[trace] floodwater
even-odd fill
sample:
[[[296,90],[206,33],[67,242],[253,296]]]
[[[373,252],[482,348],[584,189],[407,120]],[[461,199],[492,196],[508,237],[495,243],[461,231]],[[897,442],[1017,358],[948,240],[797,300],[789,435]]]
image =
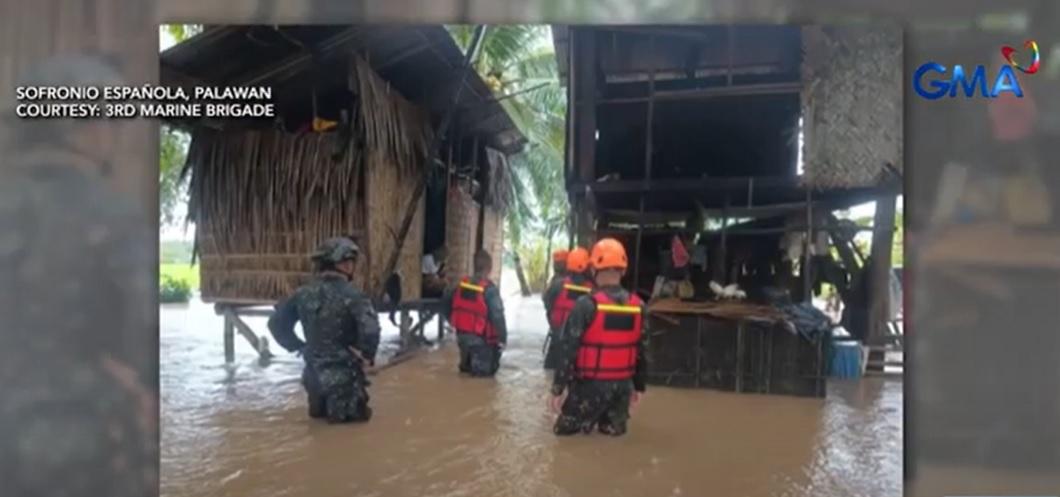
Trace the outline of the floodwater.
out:
[[[221,320],[203,303],[161,309],[161,382],[162,392],[161,489],[163,497],[500,496],[559,496],[894,497],[902,494],[902,382],[875,378],[854,382],[831,382],[826,400],[650,387],[624,437],[580,436],[559,439],[551,434],[552,417],[544,404],[549,380],[540,368],[544,328],[543,309],[538,296],[523,299],[506,296],[510,340],[500,373],[491,381],[457,376],[455,345],[448,339],[442,346],[373,376],[370,390],[375,417],[364,425],[330,425],[308,419],[300,383],[301,359],[274,349],[279,356],[266,366],[259,365],[252,349],[237,335],[236,365],[224,367]],[[248,321],[260,333],[266,333],[263,317]]]

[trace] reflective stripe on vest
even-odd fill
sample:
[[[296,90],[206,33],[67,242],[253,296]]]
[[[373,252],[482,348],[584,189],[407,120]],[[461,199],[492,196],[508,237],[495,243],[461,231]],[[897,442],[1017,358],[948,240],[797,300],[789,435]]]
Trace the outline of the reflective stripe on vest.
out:
[[[482,336],[487,342],[492,343],[496,341],[494,329],[488,318],[488,307],[485,300],[484,293],[486,288],[489,284],[488,280],[481,280],[476,284],[472,284],[469,278],[463,278],[459,283],[452,298],[449,322],[458,333]]]
[[[583,334],[576,360],[576,374],[578,378],[594,380],[620,380],[632,378],[635,370],[637,359],[637,349],[642,333],[642,313],[641,300],[634,294],[630,294],[629,304],[621,304],[614,301],[602,291],[598,291],[592,295],[596,303],[596,312],[592,322]]]
[[[562,329],[570,313],[573,309],[578,298],[584,295],[590,294],[592,290],[591,286],[587,286],[575,285],[570,277],[565,277],[560,291],[552,304],[551,312],[549,314],[549,323],[552,328],[556,330]]]

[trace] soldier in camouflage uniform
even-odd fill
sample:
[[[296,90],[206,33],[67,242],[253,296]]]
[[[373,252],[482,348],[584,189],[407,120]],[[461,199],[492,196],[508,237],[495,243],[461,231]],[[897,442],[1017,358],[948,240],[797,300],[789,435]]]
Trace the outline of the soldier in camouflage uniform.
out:
[[[492,377],[498,370],[502,353],[507,341],[507,335],[503,304],[497,286],[487,278],[492,268],[492,259],[487,252],[481,250],[474,255],[474,276],[462,278],[455,287],[447,289],[443,297],[443,314],[457,332],[457,338],[460,354],[459,371],[478,377]]]
[[[311,282],[297,289],[292,296],[278,304],[268,326],[277,343],[289,351],[301,353],[305,361],[303,384],[307,392],[310,418],[327,418],[334,423],[369,420],[372,414],[367,390],[368,382],[363,369],[364,363],[373,364],[379,341],[378,317],[369,298],[350,285],[360,248],[351,240],[339,237],[326,240],[312,256],[318,274]],[[301,321],[306,339],[305,343],[294,334],[295,321]]]
[[[5,150],[0,166],[0,316],[9,346],[0,348],[0,477],[3,495],[140,497],[158,493],[158,357],[157,326],[156,288],[148,274],[157,270],[157,253],[151,247],[158,234],[138,208],[107,182],[121,124],[113,121],[61,119],[15,120],[12,103],[6,102],[3,115]],[[47,59],[23,72],[18,86],[107,86],[124,84],[117,69],[108,59],[84,55],[66,55]]]
[[[647,334],[644,329],[645,307],[640,298],[619,286],[627,265],[627,258],[623,247],[617,240],[606,238],[599,241],[592,249],[591,263],[595,271],[596,288],[592,294],[580,298],[568,318],[558,341],[559,364],[555,372],[550,403],[552,410],[561,412],[554,426],[554,434],[561,435],[592,432],[594,428],[607,435],[618,436],[626,433],[630,407],[638,403],[645,389]]]
[[[558,278],[553,278],[543,295],[546,313],[550,328],[544,347],[545,351],[544,368],[548,370],[555,370],[558,361],[555,344],[567,318],[578,298],[591,292],[592,280],[589,270],[589,251],[581,247],[577,247],[566,254],[564,271],[557,272]]]

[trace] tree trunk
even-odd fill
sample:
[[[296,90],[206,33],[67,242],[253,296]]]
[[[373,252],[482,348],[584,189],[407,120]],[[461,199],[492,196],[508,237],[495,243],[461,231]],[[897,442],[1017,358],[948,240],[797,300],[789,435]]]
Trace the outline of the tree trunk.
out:
[[[550,281],[552,266],[551,253],[552,255],[552,244],[553,230],[549,229],[547,233],[547,244],[545,256],[546,261],[544,267],[544,283]]]
[[[531,292],[527,282],[525,274],[523,270],[520,257],[517,250],[512,251],[516,274],[520,285],[520,291],[523,297],[531,296]]]

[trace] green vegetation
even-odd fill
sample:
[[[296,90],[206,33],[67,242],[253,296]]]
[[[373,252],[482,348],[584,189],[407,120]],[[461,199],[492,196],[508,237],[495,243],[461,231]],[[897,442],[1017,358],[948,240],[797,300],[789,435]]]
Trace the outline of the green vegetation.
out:
[[[159,271],[161,288],[164,297],[168,289],[179,294],[179,289],[185,285],[189,291],[197,291],[200,286],[199,265],[191,265],[191,258],[192,246],[190,242],[184,241],[162,241],[161,246]]]
[[[519,277],[522,294],[528,295],[547,279],[550,266],[550,251],[557,240],[565,240],[568,210],[563,174],[565,135],[566,94],[559,81],[550,28],[542,25],[503,25],[487,27],[475,68],[497,96],[515,123],[528,139],[526,150],[511,159],[511,197],[514,201],[507,213],[506,249]],[[459,46],[465,51],[472,38],[474,26],[450,26],[449,30]]]
[[[904,221],[903,210],[899,207],[895,216],[895,229],[892,250],[892,267],[903,267],[904,261]],[[863,254],[869,254],[870,248],[870,243],[866,240],[858,239],[854,241]],[[867,227],[873,224],[873,217],[862,217],[854,220],[856,224]]]
[[[524,273],[528,289],[533,293],[539,293],[544,291],[547,285],[549,276],[548,271],[548,267],[551,263],[550,251],[545,239],[537,238],[532,241],[520,247],[519,251],[522,255]]]
[[[164,225],[171,226],[179,222],[176,218],[176,206],[187,202],[187,187],[182,174],[186,158],[186,154],[190,139],[186,133],[163,123],[160,127],[160,175],[159,182],[160,222]]]
[[[160,281],[168,277],[169,278],[185,282],[194,290],[198,290],[200,285],[200,279],[199,266],[186,263],[161,263],[159,269]]]
[[[160,302],[164,304],[169,303],[187,303],[190,299],[192,291],[188,281],[168,274],[160,274]]]
[[[163,226],[170,226],[178,222],[176,218],[176,207],[187,202],[187,190],[183,175],[186,154],[190,140],[188,134],[164,123],[160,128],[160,220]],[[160,26],[160,30],[170,36],[175,43],[179,43],[196,34],[200,33],[204,27],[200,25],[192,25],[173,24]]]

